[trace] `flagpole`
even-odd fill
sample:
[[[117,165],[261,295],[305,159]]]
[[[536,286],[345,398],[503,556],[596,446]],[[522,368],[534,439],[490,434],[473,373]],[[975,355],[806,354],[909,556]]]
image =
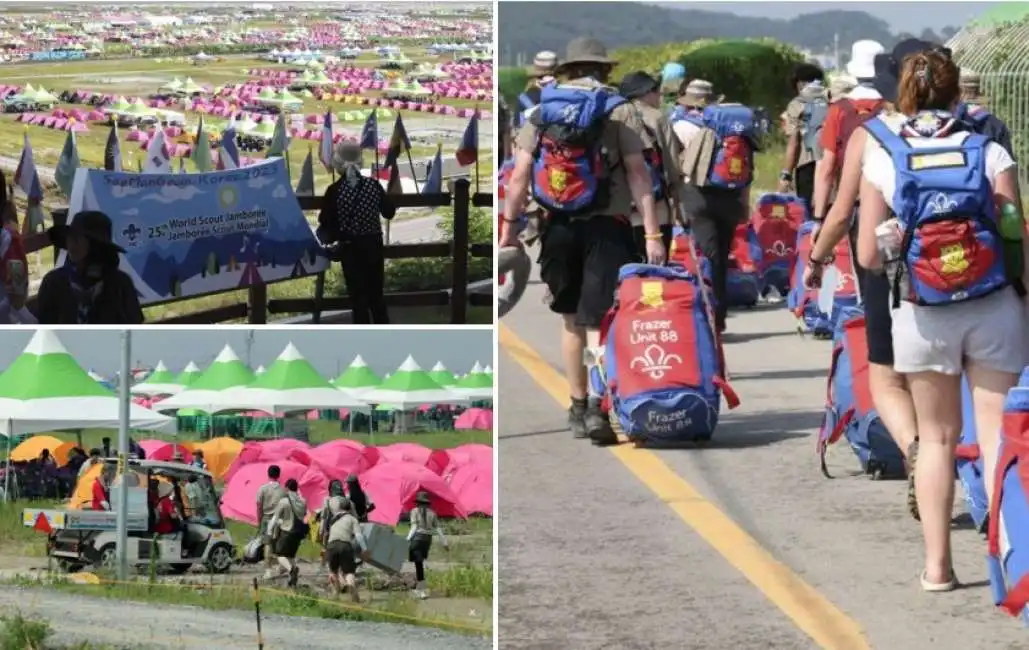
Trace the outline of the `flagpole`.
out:
[[[406,147],[406,153],[412,173],[412,177],[415,185],[416,193],[420,193],[418,181],[416,174],[410,147]]]
[[[475,105],[473,117],[476,121],[476,157],[474,165],[475,181],[476,179],[475,188],[475,193],[479,193],[479,181],[480,177],[479,158],[478,151],[479,153],[479,134],[478,130],[479,126],[479,107],[477,101]]]

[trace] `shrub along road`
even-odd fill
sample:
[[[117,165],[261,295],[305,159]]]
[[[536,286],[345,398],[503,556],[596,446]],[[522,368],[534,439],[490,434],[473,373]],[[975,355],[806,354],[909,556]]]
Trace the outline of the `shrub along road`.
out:
[[[844,475],[855,466],[852,452],[842,443],[830,455],[830,467],[842,478],[832,481],[822,478],[814,448],[825,395],[831,344],[800,339],[785,308],[736,312],[730,319],[726,355],[741,408],[724,414],[713,443],[704,449],[650,451],[621,446],[609,452],[571,438],[564,425],[567,388],[560,376],[559,320],[542,305],[543,288],[536,283],[501,325],[499,475],[503,517],[499,529],[499,633],[502,648],[734,648],[738,650],[819,648],[848,649],[964,650],[972,638],[995,650],[1025,648],[1025,629],[994,608],[986,580],[985,543],[975,532],[958,525],[953,536],[955,571],[967,588],[946,594],[922,594],[917,583],[922,560],[921,530],[905,511],[904,484]]]

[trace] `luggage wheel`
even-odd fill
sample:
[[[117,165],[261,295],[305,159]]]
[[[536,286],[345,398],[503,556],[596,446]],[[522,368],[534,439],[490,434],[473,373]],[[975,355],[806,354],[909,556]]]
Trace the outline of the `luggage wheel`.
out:
[[[641,449],[646,447],[647,442],[645,438],[639,437],[634,437],[631,442],[634,448]]]

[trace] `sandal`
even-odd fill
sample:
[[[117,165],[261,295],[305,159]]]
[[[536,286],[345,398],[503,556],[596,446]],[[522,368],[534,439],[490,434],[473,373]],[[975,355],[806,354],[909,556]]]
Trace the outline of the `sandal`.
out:
[[[920,521],[920,516],[917,499],[915,485],[915,475],[918,450],[918,441],[917,438],[908,446],[905,462],[907,466],[907,504],[908,510],[911,515],[916,521]]]
[[[922,590],[927,593],[940,593],[954,591],[958,586],[958,581],[952,569],[950,575],[950,579],[944,583],[933,583],[928,581],[924,570],[920,576],[920,581]]]

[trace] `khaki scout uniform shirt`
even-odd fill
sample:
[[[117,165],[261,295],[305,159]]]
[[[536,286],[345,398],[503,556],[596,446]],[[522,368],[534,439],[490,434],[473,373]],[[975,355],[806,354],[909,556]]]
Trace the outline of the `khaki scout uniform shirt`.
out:
[[[607,206],[601,206],[598,211],[575,216],[575,218],[587,218],[595,216],[628,216],[632,213],[633,199],[622,160],[626,156],[641,154],[645,148],[643,140],[645,130],[638,110],[630,103],[626,102],[613,110],[608,116],[602,138],[602,145],[607,155],[609,174],[609,200]],[[538,129],[534,123],[538,109],[535,109],[517,135],[516,144],[518,148],[532,152],[537,147]],[[590,89],[605,87],[595,80],[586,78],[573,80],[559,85]]]
[[[660,110],[640,102],[632,102],[639,111],[641,119],[649,132],[645,132],[643,139],[645,149],[657,148],[662,155],[666,186],[665,200],[655,201],[655,213],[661,226],[672,223],[668,199],[674,197],[678,199],[685,187],[682,175],[679,171],[679,162],[682,151],[680,143],[673,130],[666,114]],[[632,225],[643,226],[642,214],[634,210],[631,215]]]
[[[357,518],[349,513],[347,513],[340,517],[331,525],[328,537],[328,543],[337,542],[344,542],[354,544],[358,533],[360,525]]]
[[[791,138],[794,134],[800,135],[800,152],[797,164],[797,168],[816,162],[813,152],[806,148],[803,141],[806,125],[803,119],[803,115],[807,106],[806,102],[797,97],[790,101],[785,112],[785,133],[787,138]]]

